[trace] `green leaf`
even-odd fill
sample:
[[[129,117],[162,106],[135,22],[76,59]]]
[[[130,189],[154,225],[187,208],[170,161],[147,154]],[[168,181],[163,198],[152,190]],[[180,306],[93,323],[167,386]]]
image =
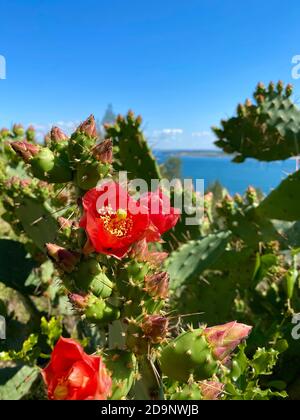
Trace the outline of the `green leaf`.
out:
[[[253,369],[256,376],[261,375],[271,375],[273,369],[277,363],[279,353],[277,350],[271,349],[267,350],[264,348],[259,348],[256,352],[251,363],[250,363]]]
[[[48,322],[45,317],[42,317],[41,322],[41,330],[42,334],[47,336],[47,343],[52,349],[62,334],[63,329],[62,324],[62,319],[61,317],[57,318],[53,317]]]
[[[0,386],[0,400],[19,400],[25,397],[30,391],[35,382],[38,378],[40,373],[39,369],[36,367],[24,366],[18,370],[16,374],[11,378],[3,385]]]
[[[0,281],[4,283],[8,287],[10,287],[20,292],[28,292],[34,290],[34,288],[26,286],[26,282],[28,277],[32,270],[36,265],[35,261],[32,259],[27,257],[27,252],[23,244],[19,242],[11,240],[4,239],[0,239]]]

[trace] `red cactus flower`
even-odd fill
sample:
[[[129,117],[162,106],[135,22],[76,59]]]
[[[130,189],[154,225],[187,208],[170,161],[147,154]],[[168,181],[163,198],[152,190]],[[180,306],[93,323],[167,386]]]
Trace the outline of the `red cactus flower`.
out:
[[[147,236],[147,240],[150,242],[158,241],[161,239],[161,235],[172,228],[176,225],[179,219],[180,215],[180,210],[175,208],[171,207],[170,200],[167,196],[162,193],[161,189],[159,189],[154,193],[148,193],[142,196],[140,200],[141,205],[146,207],[149,209],[150,219],[151,224]]]
[[[251,331],[253,327],[241,324],[235,321],[222,325],[204,329],[204,334],[207,340],[210,344],[215,355],[218,360],[225,362],[227,358],[230,354],[241,342],[247,338]]]
[[[161,240],[161,234],[175,225],[179,217],[179,211],[170,207],[170,203],[168,198],[160,193],[152,193],[143,197],[138,201],[134,200],[120,185],[114,182],[107,182],[96,188],[91,190],[85,194],[82,201],[84,210],[84,215],[80,222],[80,226],[86,230],[88,237],[90,243],[97,252],[114,256],[118,258],[124,257],[135,243],[145,238],[149,242]]]
[[[100,356],[91,356],[86,354],[80,344],[71,339],[60,338],[53,351],[51,356],[51,360],[48,366],[42,370],[42,375],[48,390],[48,398],[51,400],[106,400],[111,393],[112,381]]]
[[[133,200],[119,184],[113,182],[109,182],[86,193],[82,201],[85,213],[80,222],[80,226],[86,230],[89,240],[94,248],[97,252],[106,254],[121,258],[125,256],[132,244],[140,240],[145,234],[146,230],[149,226],[149,217],[147,209],[143,209],[141,212],[133,211],[140,205]]]

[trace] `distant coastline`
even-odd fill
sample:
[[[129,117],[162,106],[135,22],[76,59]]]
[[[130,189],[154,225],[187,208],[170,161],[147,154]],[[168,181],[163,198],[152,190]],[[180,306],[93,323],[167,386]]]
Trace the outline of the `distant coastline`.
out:
[[[162,156],[163,155],[178,157],[230,157],[230,155],[226,154],[221,151],[217,150],[170,150],[155,149],[153,150],[154,154]]]

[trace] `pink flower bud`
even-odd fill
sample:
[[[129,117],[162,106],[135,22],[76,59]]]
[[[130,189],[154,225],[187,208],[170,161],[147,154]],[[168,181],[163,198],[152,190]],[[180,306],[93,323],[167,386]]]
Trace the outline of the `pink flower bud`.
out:
[[[165,299],[168,297],[169,291],[169,274],[166,272],[160,272],[162,273],[158,273],[151,275],[145,277],[145,289],[152,297],[161,299]]]
[[[54,142],[58,142],[63,141],[68,139],[67,135],[59,128],[57,127],[53,127],[51,130],[50,135],[50,139]]]
[[[37,145],[24,141],[20,142],[11,142],[10,144],[14,151],[22,157],[25,162],[29,162],[31,158],[32,158],[39,153],[40,149],[41,148]]]
[[[73,306],[75,309],[80,310],[85,309],[87,305],[88,301],[88,297],[73,293],[70,293],[68,296],[70,302]]]
[[[218,400],[222,393],[224,389],[224,384],[220,383],[221,382],[209,381],[204,381],[199,383],[199,388],[200,388],[203,399],[204,400]]]
[[[79,261],[80,259],[80,254],[76,252],[70,251],[66,249],[55,244],[53,244],[47,243],[46,246],[48,255],[56,264],[58,268],[68,273],[72,272]]]
[[[80,132],[85,134],[91,137],[95,137],[96,139],[97,135],[96,124],[95,119],[93,115],[92,115],[86,120],[77,128],[77,132]]]
[[[152,343],[159,343],[165,339],[168,331],[168,328],[169,322],[167,318],[159,315],[147,315],[144,320],[144,321],[141,326],[143,332],[145,337],[150,340],[151,340]]]
[[[107,163],[111,164],[112,163],[113,155],[113,144],[111,139],[106,139],[100,143],[93,148],[93,154],[97,160],[98,160],[103,163]]]
[[[70,220],[63,217],[59,217],[58,220],[59,226],[60,224],[61,229],[67,229],[71,228],[73,224]]]
[[[251,331],[252,327],[242,324],[233,321],[224,325],[217,326],[205,329],[204,334],[212,349],[215,356],[218,360],[223,361],[228,357],[243,340],[247,338]]]

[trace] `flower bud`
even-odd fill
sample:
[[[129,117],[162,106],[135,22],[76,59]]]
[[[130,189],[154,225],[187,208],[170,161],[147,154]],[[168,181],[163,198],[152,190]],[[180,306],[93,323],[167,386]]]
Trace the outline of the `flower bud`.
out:
[[[56,142],[58,142],[63,141],[68,139],[68,137],[61,129],[57,127],[54,127],[51,129],[50,136],[51,141]]]
[[[169,274],[166,272],[160,272],[162,273],[158,273],[151,275],[149,275],[145,277],[145,291],[155,299],[155,298],[160,299],[165,299],[168,297],[169,291]]]
[[[143,332],[145,337],[155,344],[155,343],[159,343],[165,339],[167,335],[169,322],[167,318],[159,315],[147,315],[144,320],[141,326],[141,328]]]
[[[96,123],[93,115],[89,115],[91,116],[86,120],[77,128],[77,132],[80,132],[85,134],[90,137],[97,137]]]
[[[113,155],[113,144],[111,139],[106,139],[100,143],[93,148],[93,154],[97,160],[103,163],[107,163],[111,164],[112,163]]]
[[[65,272],[70,273],[74,270],[75,267],[78,263],[80,259],[80,254],[76,252],[70,251],[66,249],[55,244],[47,243],[46,246],[49,257],[55,262],[57,267]]]
[[[241,342],[247,338],[251,331],[252,327],[242,324],[233,321],[224,325],[217,326],[205,329],[203,333],[210,345],[213,351],[214,355],[218,360],[223,361],[230,355]]]
[[[10,144],[14,151],[19,155],[20,155],[25,162],[29,162],[32,158],[38,154],[40,150],[40,146],[24,141],[22,142],[11,142]]]
[[[204,381],[199,383],[199,387],[202,395],[202,399],[205,400],[218,400],[220,397],[224,389],[224,384],[214,381]]]

